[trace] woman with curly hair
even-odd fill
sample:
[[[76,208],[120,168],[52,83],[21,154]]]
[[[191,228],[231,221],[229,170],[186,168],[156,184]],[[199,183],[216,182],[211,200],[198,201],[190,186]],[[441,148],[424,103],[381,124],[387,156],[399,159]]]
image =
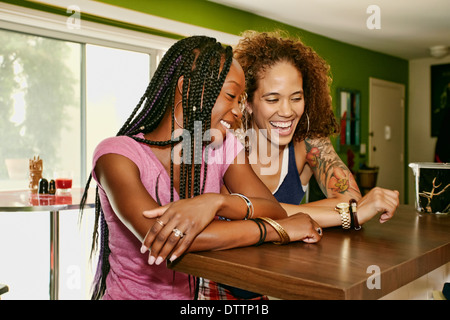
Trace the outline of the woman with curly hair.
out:
[[[267,33],[247,31],[234,49],[234,57],[240,62],[245,74],[247,100],[244,112],[243,131],[240,138],[244,140],[252,168],[290,215],[301,211],[309,214],[322,228],[336,226],[361,228],[359,226],[379,213],[381,224],[392,217],[399,203],[398,192],[381,188],[375,188],[362,198],[354,177],[335,151],[329,137],[340,130],[333,113],[330,92],[331,77],[329,65],[312,49],[297,39],[284,36],[281,32]],[[206,299],[217,297],[228,299],[255,299],[262,296],[256,294],[201,279],[200,297]],[[305,204],[300,204],[305,194],[306,188],[313,174],[327,199]],[[352,211],[344,207],[353,208],[349,204],[356,205],[356,210]]]

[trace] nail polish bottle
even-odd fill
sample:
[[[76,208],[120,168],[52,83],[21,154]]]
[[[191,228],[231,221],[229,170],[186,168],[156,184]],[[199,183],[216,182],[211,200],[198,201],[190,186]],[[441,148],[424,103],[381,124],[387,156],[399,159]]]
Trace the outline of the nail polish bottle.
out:
[[[49,181],[49,194],[54,195],[56,193],[56,189],[55,180],[54,181],[53,179]]]
[[[49,187],[48,182],[45,178],[41,178],[39,181],[38,188],[38,193],[41,194],[48,194],[49,192]]]

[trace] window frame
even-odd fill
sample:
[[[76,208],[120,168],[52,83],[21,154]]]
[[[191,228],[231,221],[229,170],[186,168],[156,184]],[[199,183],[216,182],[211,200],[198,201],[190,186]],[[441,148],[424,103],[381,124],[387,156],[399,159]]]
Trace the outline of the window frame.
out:
[[[81,45],[80,83],[80,182],[87,181],[88,168],[87,159],[87,119],[86,115],[87,111],[86,88],[86,44],[96,45],[148,54],[150,58],[150,78],[152,77],[155,70],[164,53],[177,40],[120,28],[88,21],[81,21],[79,29],[73,28],[69,28],[67,24],[70,16],[63,16],[17,6],[6,4],[2,4],[0,11],[0,28],[9,31],[17,32],[64,41],[77,43]]]

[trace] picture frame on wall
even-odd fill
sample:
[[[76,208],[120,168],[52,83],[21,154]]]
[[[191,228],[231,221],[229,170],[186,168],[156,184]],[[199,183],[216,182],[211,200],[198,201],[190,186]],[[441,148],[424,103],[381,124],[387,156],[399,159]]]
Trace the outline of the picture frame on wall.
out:
[[[448,64],[432,65],[431,68],[431,136],[436,138],[439,134],[445,114],[450,108],[450,63]]]

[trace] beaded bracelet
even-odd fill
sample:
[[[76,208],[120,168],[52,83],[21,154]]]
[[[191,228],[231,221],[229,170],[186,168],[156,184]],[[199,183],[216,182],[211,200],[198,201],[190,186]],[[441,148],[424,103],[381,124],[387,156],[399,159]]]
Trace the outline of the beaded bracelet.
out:
[[[244,200],[247,206],[247,212],[245,218],[244,216],[244,220],[251,219],[253,216],[254,212],[254,208],[252,203],[249,198],[239,193],[232,193],[229,195],[233,195],[238,196]]]
[[[266,217],[257,218],[266,222],[274,228],[278,234],[280,238],[280,241],[276,241],[272,243],[276,244],[286,244],[290,242],[290,238],[288,234],[284,228],[278,223],[270,218]]]

